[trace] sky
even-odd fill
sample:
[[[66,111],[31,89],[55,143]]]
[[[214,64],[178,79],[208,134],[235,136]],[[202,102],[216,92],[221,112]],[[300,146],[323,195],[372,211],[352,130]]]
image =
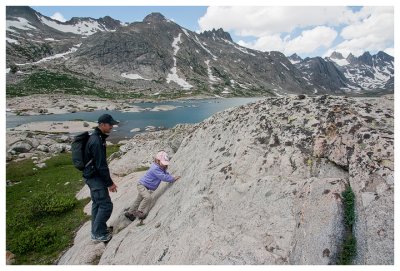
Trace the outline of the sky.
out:
[[[345,58],[350,53],[357,56],[367,51],[373,54],[379,51],[383,51],[394,56],[394,6],[381,7],[353,6],[216,6],[34,6],[30,6],[44,15],[60,21],[66,21],[74,17],[86,17],[99,18],[107,15],[124,22],[142,21],[145,16],[152,12],[159,12],[169,19],[190,30],[198,33],[207,30],[222,28],[231,34],[233,40],[242,46],[262,51],[280,51],[288,56],[296,52],[300,57],[328,56],[334,51],[341,52]]]

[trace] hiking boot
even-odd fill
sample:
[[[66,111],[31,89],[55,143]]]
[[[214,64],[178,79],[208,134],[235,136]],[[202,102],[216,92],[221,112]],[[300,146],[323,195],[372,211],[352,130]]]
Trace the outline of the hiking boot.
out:
[[[129,212],[125,212],[124,214],[126,218],[127,217],[129,220],[134,221],[136,217],[135,216],[133,213]]]
[[[137,210],[138,211],[134,211],[133,214],[134,216],[139,218],[140,219],[144,219],[148,216],[142,212]]]
[[[107,232],[110,234],[114,233],[113,232],[113,226],[109,226],[111,227],[107,227]]]
[[[111,240],[112,236],[111,232],[110,234],[109,232],[108,234],[101,236],[96,237],[96,236],[92,234],[91,236],[91,240],[93,241],[100,242],[107,242]]]

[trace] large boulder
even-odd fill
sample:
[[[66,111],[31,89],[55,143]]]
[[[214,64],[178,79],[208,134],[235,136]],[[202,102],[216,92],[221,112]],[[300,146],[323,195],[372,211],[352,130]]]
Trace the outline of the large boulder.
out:
[[[87,221],[78,232],[74,240],[74,250],[69,250],[62,256],[58,262],[58,264],[66,264],[70,265],[85,264],[97,264],[99,260],[105,249],[105,243],[101,242],[92,242],[90,233],[91,221]]]
[[[112,173],[118,176],[125,176],[142,168],[148,167],[153,162],[155,154],[160,150],[164,150],[172,157],[179,147],[179,146],[183,139],[193,131],[194,127],[193,125],[178,125],[169,130],[145,133],[136,135],[122,146],[120,148],[119,152],[112,156],[112,160],[110,163],[110,168]]]
[[[336,264],[346,232],[344,217],[342,193],[348,185],[354,190],[356,219],[353,231],[357,240],[357,256],[354,260],[354,264],[394,264],[394,197],[393,102],[383,97],[374,99],[323,96],[318,97],[282,97],[272,98],[218,113],[197,125],[179,142],[179,146],[173,156],[169,169],[172,174],[183,176],[175,183],[162,183],[153,195],[153,207],[143,223],[131,222],[123,217],[123,213],[132,203],[137,193],[134,185],[141,174],[130,173],[128,169],[148,165],[151,161],[148,152],[156,151],[167,142],[162,136],[158,141],[150,137],[148,144],[136,137],[109,166],[113,172],[125,172],[125,177],[114,177],[119,189],[117,194],[112,194],[115,210],[107,224],[115,227],[114,237],[107,245],[98,264]],[[74,245],[70,253],[84,252],[84,248]],[[140,151],[145,146],[147,152]]]
[[[56,154],[64,152],[66,148],[66,145],[61,143],[56,143],[58,144],[54,144],[50,146],[49,147],[49,151],[50,153],[54,153]]]
[[[30,142],[24,141],[20,141],[10,146],[9,152],[10,151],[14,151],[18,153],[25,153],[29,152],[32,148],[32,145],[28,143]]]

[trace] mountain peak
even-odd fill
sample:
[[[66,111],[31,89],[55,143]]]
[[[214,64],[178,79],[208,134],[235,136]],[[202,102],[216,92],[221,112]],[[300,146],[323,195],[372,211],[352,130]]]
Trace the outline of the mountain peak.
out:
[[[158,12],[154,12],[146,16],[143,20],[144,23],[158,22],[162,22],[167,20],[166,19],[165,16]]]
[[[372,66],[373,64],[373,62],[371,54],[367,51],[365,52],[360,56],[358,58],[359,61],[367,65]]]
[[[7,16],[16,17],[23,17],[29,15],[33,15],[37,12],[35,10],[28,6],[7,6],[6,9],[6,14]]]
[[[331,54],[330,58],[333,59],[337,59],[341,60],[339,59],[344,59],[343,55],[340,53],[335,51]]]
[[[395,59],[392,56],[382,51],[379,51],[376,55],[377,58],[380,59],[384,60],[385,61],[392,61]]]
[[[303,61],[303,59],[295,53],[293,54],[292,55],[288,57],[289,61],[293,64],[295,64],[299,63]]]
[[[346,60],[350,63],[355,63],[353,62],[357,61],[357,58],[351,53],[347,56]]]
[[[200,35],[205,37],[210,38],[215,37],[224,39],[233,42],[233,41],[229,33],[224,31],[222,28],[217,29],[217,30],[213,28],[212,30],[202,32]]]

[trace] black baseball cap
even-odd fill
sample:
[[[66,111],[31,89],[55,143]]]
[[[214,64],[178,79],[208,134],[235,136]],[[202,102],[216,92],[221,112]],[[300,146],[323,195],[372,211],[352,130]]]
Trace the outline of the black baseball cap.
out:
[[[102,115],[98,118],[98,122],[99,124],[102,123],[107,123],[111,125],[115,125],[119,123],[119,121],[114,120],[112,116],[108,114],[104,114]]]

